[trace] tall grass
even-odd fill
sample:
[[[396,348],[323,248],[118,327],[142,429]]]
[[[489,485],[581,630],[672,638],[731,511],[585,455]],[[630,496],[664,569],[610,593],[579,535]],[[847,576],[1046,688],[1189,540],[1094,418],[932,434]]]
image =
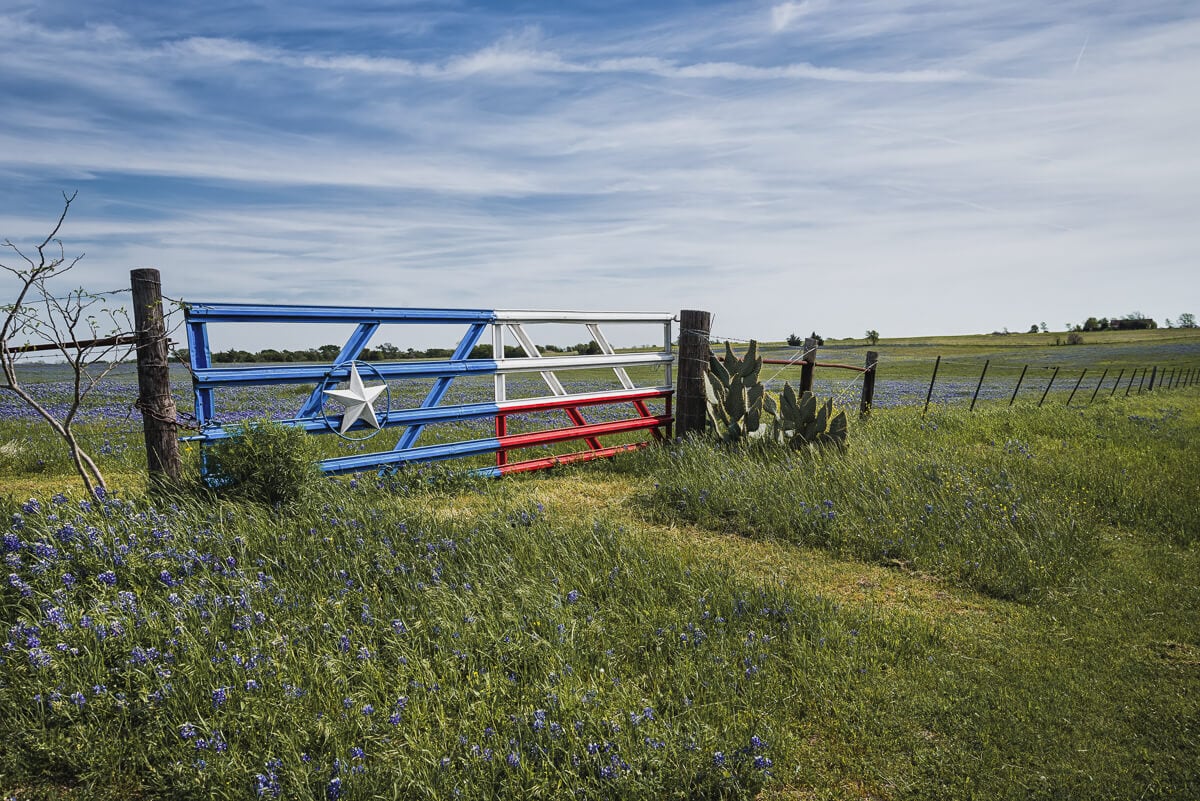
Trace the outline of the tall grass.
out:
[[[680,519],[727,532],[826,548],[840,554],[933,574],[1000,598],[1029,599],[1069,583],[1098,552],[1100,524],[1140,527],[1183,544],[1194,542],[1200,527],[1199,503],[1200,449],[1195,448],[1200,418],[1163,400],[1150,398],[1054,412],[1033,408],[988,408],[972,413],[956,409],[939,409],[925,419],[915,410],[892,410],[854,428],[847,452],[794,453],[773,447],[730,448],[705,440],[628,457],[616,463],[614,469],[655,476],[657,484],[645,500],[659,520]]]
[[[279,508],[206,496],[0,499],[6,579],[0,580],[0,792],[19,798],[858,798],[1185,798],[1200,794],[1200,697],[1195,485],[1200,404],[1194,392],[1183,392],[1064,410],[887,412],[855,427],[845,455],[727,450],[697,442],[543,476],[484,483],[433,467],[389,477],[322,481],[292,505]]]
[[[627,539],[610,523],[560,525],[535,504],[508,501],[494,488],[460,497],[452,510],[429,512],[430,492],[379,490],[365,481],[352,487],[331,483],[328,494],[283,515],[263,506],[119,500],[27,502],[15,511],[4,543],[9,574],[0,598],[8,632],[2,655],[0,771],[9,787],[40,782],[80,788],[87,797],[450,797],[747,797],[771,777],[774,759],[795,735],[776,721],[781,702],[790,715],[822,701],[824,683],[845,688],[847,678],[882,661],[909,661],[922,654],[920,635],[881,655],[868,618],[793,589],[747,582],[720,568],[695,570]],[[798,684],[800,665],[816,679]]]

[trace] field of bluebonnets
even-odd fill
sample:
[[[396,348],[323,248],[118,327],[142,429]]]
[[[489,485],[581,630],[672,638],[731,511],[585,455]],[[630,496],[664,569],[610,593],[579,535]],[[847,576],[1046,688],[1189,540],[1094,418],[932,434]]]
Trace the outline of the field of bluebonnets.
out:
[[[994,798],[1179,798],[1200,796],[1200,557],[1200,391],[1193,388],[1104,396],[1066,409],[1062,395],[1038,409],[1038,392],[1009,409],[1005,392],[968,414],[961,400],[936,404],[923,419],[902,384],[921,380],[896,357],[894,378],[881,375],[878,413],[853,427],[845,454],[730,449],[700,441],[654,448],[607,462],[499,481],[477,480],[448,467],[311,482],[298,502],[273,508],[188,486],[148,493],[130,373],[117,374],[80,423],[112,486],[100,497],[81,497],[58,445],[0,392],[0,478],[6,576],[0,589],[0,788],[6,798]],[[224,398],[223,421],[290,415],[306,393],[296,389]],[[856,384],[834,374],[816,387],[853,406]],[[52,401],[62,375],[46,366],[37,390]],[[487,436],[483,428],[429,432],[440,437]],[[364,446],[325,436],[325,453]]]

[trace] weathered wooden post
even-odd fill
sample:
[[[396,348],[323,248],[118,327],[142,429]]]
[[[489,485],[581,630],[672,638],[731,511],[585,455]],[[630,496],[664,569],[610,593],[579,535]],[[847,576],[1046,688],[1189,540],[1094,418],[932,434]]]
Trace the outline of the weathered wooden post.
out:
[[[711,325],[711,313],[699,310],[682,310],[680,314],[679,363],[677,393],[676,436],[681,439],[693,434],[702,434],[706,427],[707,414],[704,375],[708,367],[710,352],[709,338]]]
[[[812,391],[816,362],[817,346],[817,342],[815,338],[810,337],[805,339],[803,346],[804,349],[800,381],[800,392]]]
[[[986,359],[975,391],[969,408],[969,412],[972,412],[976,402],[979,393],[985,378],[988,367],[990,363],[990,359]]]
[[[1152,392],[1154,388],[1155,383],[1158,371],[1157,370],[1157,365],[1152,367],[1150,375],[1149,383],[1147,388],[1147,392]]]
[[[146,268],[131,270],[132,305],[137,343],[136,347],[139,393],[136,405],[142,415],[148,467],[152,483],[163,479],[178,480],[182,474],[177,434],[176,409],[170,387],[169,346],[163,313],[160,272],[156,269]]]
[[[867,351],[866,356],[860,407],[860,418],[865,418],[869,416],[873,402],[878,360],[878,353],[874,351]]]
[[[1121,368],[1116,379],[1113,387],[1110,391],[1110,397],[1114,397],[1116,389],[1118,389],[1123,376],[1124,368]]]

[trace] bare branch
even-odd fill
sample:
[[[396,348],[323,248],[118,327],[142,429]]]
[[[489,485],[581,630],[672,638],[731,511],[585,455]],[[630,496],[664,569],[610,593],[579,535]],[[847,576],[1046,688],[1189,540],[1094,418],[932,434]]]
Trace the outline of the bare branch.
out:
[[[107,486],[95,462],[78,441],[73,426],[86,398],[117,364],[109,358],[120,352],[126,357],[134,350],[128,343],[107,341],[98,335],[104,322],[112,324],[114,335],[131,334],[129,325],[121,325],[118,318],[128,318],[126,313],[103,307],[95,308],[103,300],[81,288],[69,290],[62,298],[56,295],[48,283],[49,279],[63,275],[78,264],[82,254],[68,261],[63,244],[58,237],[77,193],[65,194],[62,212],[50,232],[36,248],[36,262],[8,239],[2,244],[19,255],[30,267],[26,270],[0,264],[3,269],[18,278],[19,288],[14,303],[0,307],[0,370],[8,383],[0,388],[12,392],[41,418],[65,443],[76,471],[88,492]],[[62,356],[73,372],[72,396],[64,413],[57,415],[37,400],[19,381],[17,362],[21,347],[10,348],[9,339],[18,334],[39,339]],[[58,246],[58,254],[48,256],[46,250],[53,243]]]
[[[69,211],[71,204],[75,199],[78,193],[77,191],[68,196],[66,192],[63,192],[64,203],[62,212],[57,222],[54,227],[41,244],[37,248],[40,256],[43,250],[51,241],[55,240]]]

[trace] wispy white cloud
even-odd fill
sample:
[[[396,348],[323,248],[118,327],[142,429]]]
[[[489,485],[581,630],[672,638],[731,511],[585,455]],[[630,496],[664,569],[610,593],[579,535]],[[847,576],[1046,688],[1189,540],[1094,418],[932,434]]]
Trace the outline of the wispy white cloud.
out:
[[[1017,327],[1058,312],[1063,319],[1122,312],[1126,302],[1167,317],[1188,309],[1153,306],[1200,295],[1191,211],[1200,202],[1200,154],[1191,141],[1200,113],[1185,77],[1200,71],[1200,16],[1185,7],[1156,3],[1142,13],[1029,2],[908,4],[870,0],[862,4],[732,4],[685,15],[639,9],[636,26],[613,15],[583,21],[570,13],[507,20],[471,9],[423,23],[415,12],[382,24],[403,46],[347,19],[354,36],[289,32],[285,10],[273,18],[281,33],[263,36],[210,19],[178,30],[123,27],[115,21],[82,28],[10,17],[0,27],[0,90],[9,100],[0,117],[0,175],[21,194],[0,197],[0,236],[41,233],[61,185],[82,190],[66,239],[89,253],[78,274],[98,287],[125,280],[129,266],[160,266],[176,296],[353,303],[363,294],[394,305],[710,307],[727,335],[776,337],[800,329],[847,336],[869,327],[888,333]],[[807,304],[814,287],[836,302]],[[1146,286],[1173,286],[1159,302]],[[838,293],[849,284],[875,289]]]
[[[798,2],[787,2],[779,3],[771,7],[770,14],[770,25],[772,30],[777,33],[791,27],[794,22],[817,9],[818,3],[814,0],[802,0]]]

